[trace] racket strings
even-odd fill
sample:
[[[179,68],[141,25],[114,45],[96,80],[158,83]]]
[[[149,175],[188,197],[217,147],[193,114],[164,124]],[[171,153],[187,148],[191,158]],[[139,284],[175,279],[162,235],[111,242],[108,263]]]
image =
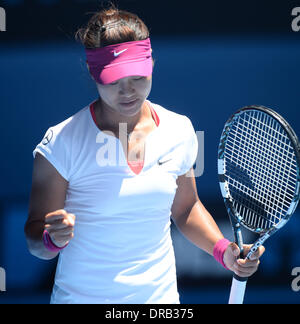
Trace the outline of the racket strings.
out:
[[[271,159],[273,157],[273,161],[275,164],[278,158],[278,154],[282,153],[287,155],[283,155],[284,157],[289,156],[289,157],[293,157],[293,149],[289,143],[289,139],[285,133],[280,133],[278,130],[280,129],[280,125],[276,122],[276,126],[274,126],[275,121],[273,119],[271,120],[272,124],[272,128],[268,125],[262,123],[259,119],[251,117],[252,120],[248,122],[253,128],[253,130],[258,132],[261,130],[252,122],[259,122],[261,125],[261,127],[264,127],[271,132],[273,129],[274,133],[275,134],[268,134],[271,139],[264,137],[255,139],[259,142],[262,138],[263,140],[264,149],[268,151],[270,154]],[[273,150],[272,149],[272,148],[276,149],[277,147],[277,151]],[[280,138],[276,137],[278,136],[282,136]],[[266,130],[264,134],[267,134]],[[279,143],[283,145],[280,146]],[[250,124],[250,122],[252,123],[254,124]],[[295,174],[296,176],[296,172],[295,170]],[[281,146],[284,145],[285,147]],[[265,115],[264,118],[266,117]]]
[[[276,197],[284,192],[284,196],[286,196],[288,188],[292,190],[290,197],[292,200],[295,187],[295,180],[292,186],[290,186],[286,179],[295,179],[297,173],[296,169],[297,167],[295,159],[288,159],[293,157],[294,152],[292,146],[288,143],[289,139],[285,133],[280,133],[279,131],[281,126],[275,120],[268,116],[268,120],[263,120],[266,124],[263,126],[270,126],[266,123],[271,123],[272,128],[268,127],[268,132],[264,134],[269,134],[272,139],[271,143],[269,142],[267,137],[265,136],[262,137],[262,142],[260,146],[264,159],[265,165],[269,168],[264,171],[271,171],[265,175],[265,179],[267,180],[269,175],[274,182],[272,188],[277,188]],[[279,140],[281,143],[285,142],[288,147],[288,150],[284,150],[285,156],[277,145]],[[271,145],[271,149],[275,143],[276,150],[270,150],[267,145]],[[278,176],[278,172],[274,172],[273,167],[275,163],[277,170],[281,176]],[[273,128],[275,132],[275,137],[271,133]],[[291,172],[293,167],[294,165],[294,172]],[[267,117],[264,115],[264,119]],[[280,138],[277,136],[281,136]],[[284,191],[281,189],[285,189]]]
[[[265,144],[266,137],[264,135],[263,140],[263,144]],[[268,167],[269,166],[264,163],[264,167]],[[278,138],[278,132],[276,133],[275,131],[275,134]],[[265,160],[263,157],[262,161],[265,162]],[[280,177],[278,177],[278,179],[283,179]],[[274,140],[273,138],[273,142],[274,144]],[[273,127],[275,126],[273,125],[272,125]],[[282,167],[281,164],[280,167]],[[278,158],[278,154],[277,154],[277,155]],[[278,187],[281,188],[283,187]],[[265,120],[264,122],[266,122]],[[264,152],[263,150],[262,152]],[[268,161],[267,159],[266,161]],[[264,174],[263,172],[262,174]],[[276,152],[277,153],[279,153],[277,152]],[[274,153],[273,154],[274,156]],[[259,156],[258,157],[259,159]],[[270,160],[271,162],[271,159]],[[274,164],[274,161],[273,162]]]
[[[237,124],[236,136],[245,135],[240,140],[244,145],[240,150],[247,149],[246,144],[247,146],[249,138],[252,141],[248,143],[251,144],[251,143],[255,146],[251,148],[253,152],[259,153],[258,158],[260,158],[260,154],[264,152],[268,153],[268,159],[270,159],[265,162],[271,162],[275,164],[278,168],[282,168],[282,163],[280,164],[281,161],[279,157],[285,158],[287,154],[288,155],[293,158],[293,150],[291,146],[287,144],[289,150],[285,149],[283,151],[279,151],[282,149],[277,142],[279,139],[273,136],[273,140],[269,140],[268,138],[256,137],[255,138],[254,134],[249,134],[248,129],[239,128]],[[280,134],[278,131],[277,133],[284,137],[280,139],[283,143],[283,140],[289,140],[285,134]],[[258,131],[261,129],[254,127],[253,131]],[[294,177],[297,175],[297,171],[293,170]],[[282,169],[283,174],[287,169]],[[286,159],[283,161],[289,163]],[[278,150],[275,151],[277,145]],[[257,120],[253,118],[253,121]],[[275,143],[274,139],[277,140]],[[252,124],[251,126],[256,126]],[[285,155],[282,154],[285,153]],[[278,123],[277,126],[278,128]]]
[[[267,167],[265,163],[264,164],[263,166],[266,168]],[[262,159],[260,160],[264,162],[264,159]],[[260,182],[264,180],[265,179],[261,179],[261,181]],[[274,206],[274,200],[272,201],[273,203]],[[259,158],[259,156],[255,157],[258,158]],[[248,153],[249,153],[248,149],[247,152]],[[263,174],[265,173],[260,173]],[[276,195],[275,193],[274,195]],[[248,155],[249,157],[249,154]]]
[[[287,136],[279,123],[265,113],[255,111],[250,113],[244,113],[238,117],[232,126],[228,137],[225,151],[226,169],[228,177],[230,189],[234,198],[235,207],[245,223],[252,227],[263,229],[267,229],[279,222],[286,213],[294,196],[296,183],[297,167],[293,149]]]
[[[274,181],[277,186],[271,186],[273,187],[268,189],[272,190],[274,188],[282,188],[284,183],[283,180],[285,178],[290,178],[290,172],[287,171],[293,170],[292,176],[296,176],[296,171],[290,168],[284,171],[282,167],[285,160],[281,161],[278,154],[277,155],[273,152],[267,149],[264,142],[260,142],[258,138],[254,144],[254,141],[246,142],[243,143],[243,138],[240,139],[242,146],[240,152],[245,154],[248,160],[247,163],[253,163],[253,170],[249,169],[251,176],[255,176],[257,171],[258,179],[262,177],[262,180],[270,178]],[[280,173],[281,177],[277,177],[273,169],[273,164],[275,164],[277,168],[281,169]],[[289,183],[285,183],[286,187],[290,189],[293,192],[289,195],[292,199],[293,195],[294,186]],[[241,129],[237,129],[237,134],[247,134]],[[259,148],[261,153],[255,155],[251,154],[253,151],[257,151]],[[237,163],[240,161],[231,154],[232,160]],[[267,185],[268,187],[268,183],[261,182],[258,182],[258,184]],[[278,195],[278,192],[275,192],[274,195]],[[269,155],[264,154],[264,150]],[[229,138],[229,143],[232,144],[232,143]],[[243,156],[239,156],[239,158],[243,158]],[[275,156],[277,157],[277,161],[275,160]],[[270,171],[265,174],[265,172]],[[282,186],[278,186],[279,184]]]
[[[265,190],[264,186],[266,186],[270,193],[270,196],[274,198],[278,196],[278,194],[280,194],[283,192],[274,191],[273,188],[264,181],[267,177],[264,175],[262,176],[257,178],[256,185],[261,191]],[[271,197],[265,197],[265,195],[261,196],[259,196],[257,191],[249,186],[246,182],[246,184],[239,182],[236,181],[236,186],[238,186],[243,187],[238,189],[248,190],[248,194],[250,193],[253,195],[257,195],[256,199],[258,199],[262,202],[266,202],[267,198],[269,199]],[[233,182],[235,179],[237,176],[235,177],[234,175],[231,177]],[[255,170],[256,172],[263,171],[256,168]],[[253,177],[253,172],[249,172],[249,175]],[[250,163],[255,163],[255,161],[251,159]],[[275,177],[272,175],[270,176],[276,181]],[[288,195],[292,200],[293,196],[292,195]],[[239,161],[235,160],[233,161],[237,162]]]
[[[272,179],[277,185],[279,184],[284,185],[283,178],[284,177],[290,176],[290,173],[282,172],[280,172],[281,177],[276,177],[276,174],[271,170],[270,172],[270,166],[269,169],[269,174],[264,174],[265,170],[265,168],[268,168],[268,164],[264,163],[263,168],[256,165],[254,165],[253,169],[249,171],[249,175],[254,176],[256,171],[257,172],[261,172],[261,176],[258,176],[258,180],[262,177],[262,181],[258,182],[258,187],[261,183],[261,186],[267,186],[271,191],[274,187],[267,183],[263,182],[264,178],[267,179],[268,177]],[[248,160],[250,160],[248,162],[254,163],[261,162],[262,165],[265,161],[258,156],[256,158],[249,156]],[[294,190],[293,184],[289,182],[285,183],[287,189]],[[232,161],[236,163],[237,166],[239,162],[238,158],[232,157],[231,160]],[[250,151],[245,149],[245,154],[249,154]],[[290,198],[292,198],[294,194],[289,194]],[[230,157],[226,152],[225,156]],[[295,176],[294,172],[292,172],[292,175]],[[279,189],[281,188],[283,187],[279,187]]]

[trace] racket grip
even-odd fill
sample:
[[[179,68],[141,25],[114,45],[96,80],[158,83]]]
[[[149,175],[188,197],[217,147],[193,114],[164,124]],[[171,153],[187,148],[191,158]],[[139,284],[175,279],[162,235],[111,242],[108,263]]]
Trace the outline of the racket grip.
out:
[[[247,281],[248,278],[246,278],[240,277],[234,274],[233,278],[232,283],[229,300],[228,304],[243,304],[246,287]]]

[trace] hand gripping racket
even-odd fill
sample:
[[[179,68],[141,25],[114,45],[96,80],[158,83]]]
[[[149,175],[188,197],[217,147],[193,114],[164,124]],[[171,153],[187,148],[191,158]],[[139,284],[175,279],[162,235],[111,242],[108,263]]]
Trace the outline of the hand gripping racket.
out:
[[[297,136],[289,124],[277,112],[262,106],[249,106],[238,110],[226,123],[220,141],[218,153],[218,172],[221,191],[230,218],[235,240],[241,251],[243,258],[243,242],[241,230],[241,225],[253,232],[259,234],[259,238],[253,244],[246,258],[250,257],[267,239],[285,225],[296,209],[300,194],[300,146]],[[243,304],[247,278],[242,278],[234,274],[229,301],[230,304]]]

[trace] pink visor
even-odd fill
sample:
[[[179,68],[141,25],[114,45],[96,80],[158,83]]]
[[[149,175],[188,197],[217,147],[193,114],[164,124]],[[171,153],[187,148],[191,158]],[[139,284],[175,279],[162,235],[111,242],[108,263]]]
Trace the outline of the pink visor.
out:
[[[150,38],[140,41],[134,41],[111,45],[102,48],[90,49],[86,49],[87,61],[90,73],[97,83],[106,84],[112,83],[122,78],[132,76],[142,76],[146,77],[151,75],[153,70],[153,64],[152,59]]]

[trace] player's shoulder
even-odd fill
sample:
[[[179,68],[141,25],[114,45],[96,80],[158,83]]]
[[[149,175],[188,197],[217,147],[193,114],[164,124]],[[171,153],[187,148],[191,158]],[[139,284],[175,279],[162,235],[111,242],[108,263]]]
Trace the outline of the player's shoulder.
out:
[[[169,127],[179,130],[178,129],[178,127],[182,128],[191,127],[192,123],[189,117],[185,115],[177,113],[171,109],[167,108],[155,103],[151,102],[150,103],[158,115],[161,120],[166,121],[163,123]]]
[[[49,128],[55,136],[67,136],[71,134],[72,133],[76,132],[76,129],[81,128],[83,123],[85,125],[88,120],[89,114],[88,116],[89,110],[89,106],[86,106],[77,112],[66,119],[62,121],[57,124],[52,126]]]

